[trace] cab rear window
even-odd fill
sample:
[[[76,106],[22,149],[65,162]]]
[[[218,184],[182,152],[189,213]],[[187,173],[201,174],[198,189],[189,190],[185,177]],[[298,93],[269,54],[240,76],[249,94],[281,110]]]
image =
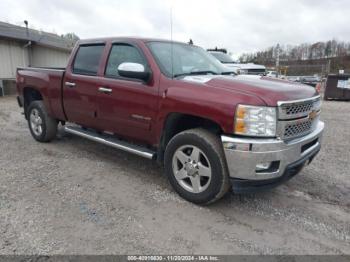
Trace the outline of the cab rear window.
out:
[[[102,54],[104,47],[104,45],[83,45],[85,46],[80,46],[74,61],[73,68],[73,73],[77,74],[92,75],[97,75],[99,64]]]

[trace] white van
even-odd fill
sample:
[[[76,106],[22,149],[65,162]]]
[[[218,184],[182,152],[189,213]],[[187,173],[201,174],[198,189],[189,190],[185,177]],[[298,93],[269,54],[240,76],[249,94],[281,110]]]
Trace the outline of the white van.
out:
[[[252,63],[237,63],[239,62],[233,60],[231,56],[222,52],[218,51],[207,51],[223,64],[238,74],[255,75],[265,75],[266,73],[266,68],[265,66]]]

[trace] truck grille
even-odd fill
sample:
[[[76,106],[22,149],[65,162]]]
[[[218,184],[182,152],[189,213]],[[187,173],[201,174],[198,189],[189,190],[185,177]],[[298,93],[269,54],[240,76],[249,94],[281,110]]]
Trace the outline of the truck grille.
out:
[[[302,113],[309,112],[313,107],[313,103],[311,102],[306,102],[308,103],[304,103],[293,105],[287,105],[282,107],[282,109],[286,115],[294,115]]]
[[[287,124],[284,128],[284,133],[283,138],[287,139],[296,137],[304,135],[308,133],[312,130],[313,122],[315,122],[309,119],[306,119],[306,120],[299,123],[295,123]]]
[[[312,111],[319,111],[320,109],[321,101],[320,96],[319,96],[304,100],[290,101],[289,103],[288,101],[284,102],[279,102],[279,118],[283,120],[284,119],[294,119],[309,115]]]
[[[293,101],[279,102],[278,105],[279,118],[278,127],[278,135],[283,139],[290,139],[302,136],[307,134],[313,131],[316,127],[317,123],[319,119],[320,107],[320,97],[318,96],[309,99]]]

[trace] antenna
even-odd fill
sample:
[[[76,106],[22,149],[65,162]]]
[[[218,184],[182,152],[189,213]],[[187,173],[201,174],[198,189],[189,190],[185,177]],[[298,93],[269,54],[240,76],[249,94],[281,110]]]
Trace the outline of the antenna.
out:
[[[170,12],[170,26],[171,42],[171,70],[172,80],[174,75],[173,68],[173,7],[171,3]]]

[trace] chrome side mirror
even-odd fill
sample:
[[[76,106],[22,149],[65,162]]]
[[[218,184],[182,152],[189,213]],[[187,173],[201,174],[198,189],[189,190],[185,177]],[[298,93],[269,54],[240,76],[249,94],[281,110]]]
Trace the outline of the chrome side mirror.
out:
[[[121,63],[118,67],[118,74],[123,77],[129,78],[133,78],[142,80],[147,82],[150,78],[150,74],[151,75],[149,71],[145,69],[144,65],[138,63],[126,62],[125,63]]]

